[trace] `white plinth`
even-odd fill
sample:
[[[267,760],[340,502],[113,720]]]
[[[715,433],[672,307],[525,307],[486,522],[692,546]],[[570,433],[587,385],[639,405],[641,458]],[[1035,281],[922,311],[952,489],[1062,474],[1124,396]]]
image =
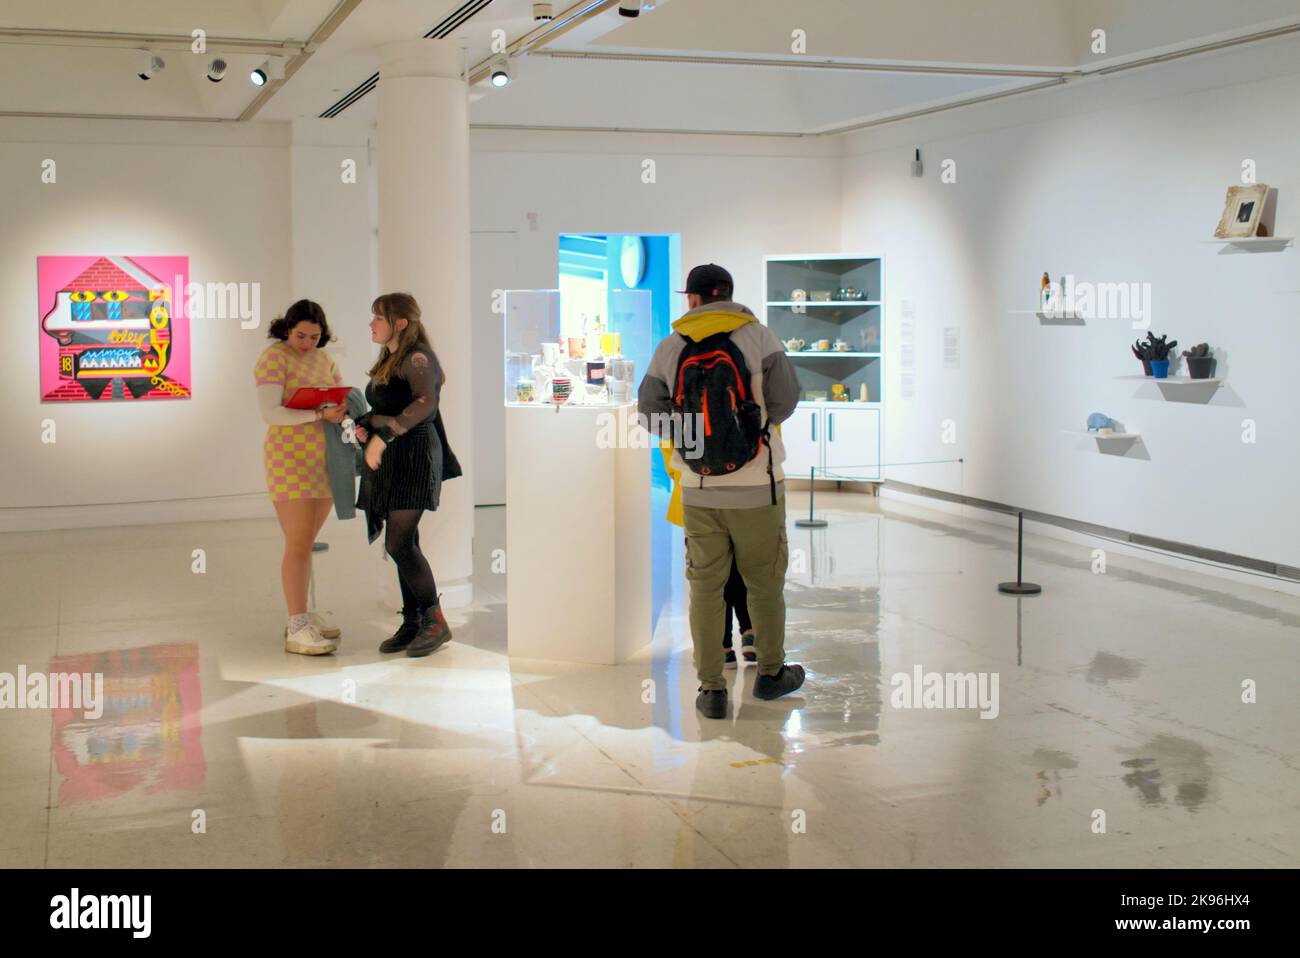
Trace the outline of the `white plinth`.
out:
[[[597,440],[606,417],[633,417],[636,407],[508,406],[506,410],[506,539],[508,651],[511,656],[598,664],[618,664],[651,642],[652,569],[651,565],[650,456],[659,454],[655,448],[602,448]],[[630,430],[619,428],[617,435],[627,436]]]

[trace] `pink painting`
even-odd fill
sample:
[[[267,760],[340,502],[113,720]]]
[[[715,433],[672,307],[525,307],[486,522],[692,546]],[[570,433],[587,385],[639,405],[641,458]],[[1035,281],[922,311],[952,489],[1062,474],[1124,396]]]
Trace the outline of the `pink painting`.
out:
[[[191,397],[191,377],[189,320],[185,308],[185,292],[188,282],[188,257],[179,256],[40,256],[37,262],[41,402],[183,399]]]

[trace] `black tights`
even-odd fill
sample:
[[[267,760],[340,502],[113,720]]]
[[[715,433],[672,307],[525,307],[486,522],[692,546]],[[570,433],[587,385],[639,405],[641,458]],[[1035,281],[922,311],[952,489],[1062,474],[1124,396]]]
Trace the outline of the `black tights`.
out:
[[[733,555],[731,572],[723,593],[726,606],[723,645],[726,649],[732,648],[732,616],[734,611],[742,633],[751,631],[752,626],[747,607],[747,590]]]
[[[396,565],[403,602],[403,612],[413,614],[436,604],[437,597],[435,580],[428,562],[419,547],[418,524],[423,515],[424,509],[411,509],[391,512],[386,518],[385,549]]]

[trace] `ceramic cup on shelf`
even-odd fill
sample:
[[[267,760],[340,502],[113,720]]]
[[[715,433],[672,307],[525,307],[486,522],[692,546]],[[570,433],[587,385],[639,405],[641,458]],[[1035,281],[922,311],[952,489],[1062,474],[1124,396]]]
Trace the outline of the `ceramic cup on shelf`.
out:
[[[562,404],[568,401],[570,397],[572,389],[572,382],[570,378],[566,376],[560,376],[553,379],[551,383],[552,401],[556,404]]]
[[[830,339],[822,339],[817,341],[813,345],[813,349],[820,351],[830,351],[832,347]]]
[[[583,359],[585,355],[585,336],[567,337],[568,354],[570,359]]]
[[[847,387],[844,383],[836,383],[831,385],[831,399],[834,401],[847,401],[848,398]]]
[[[798,302],[803,302],[807,300],[807,291],[803,289],[793,289],[790,296],[791,301]]]
[[[534,381],[527,379],[520,379],[516,385],[516,401],[520,403],[530,403],[534,402],[536,395],[536,386]]]
[[[557,342],[541,342],[542,352],[542,364],[547,367],[553,368],[558,364],[561,357],[561,344]]]
[[[851,347],[849,343],[842,339],[837,339],[834,343],[834,350],[836,351],[845,352],[850,351]]]

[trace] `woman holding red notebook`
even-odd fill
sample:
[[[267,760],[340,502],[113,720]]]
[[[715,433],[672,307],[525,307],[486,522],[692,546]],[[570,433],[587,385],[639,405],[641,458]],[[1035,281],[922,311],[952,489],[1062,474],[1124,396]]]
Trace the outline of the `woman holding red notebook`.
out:
[[[260,408],[267,430],[263,446],[267,485],[286,541],[280,574],[289,618],[284,633],[287,652],[312,655],[329,654],[336,649],[340,630],[307,609],[312,546],[328,515],[333,501],[327,469],[323,419],[339,424],[348,415],[345,403],[325,408],[295,409],[286,405],[300,388],[342,386],[342,376],[323,347],[332,339],[324,312],[318,304],[305,299],[294,303],[281,318],[272,321],[268,335],[275,341],[261,355],[254,369]]]

